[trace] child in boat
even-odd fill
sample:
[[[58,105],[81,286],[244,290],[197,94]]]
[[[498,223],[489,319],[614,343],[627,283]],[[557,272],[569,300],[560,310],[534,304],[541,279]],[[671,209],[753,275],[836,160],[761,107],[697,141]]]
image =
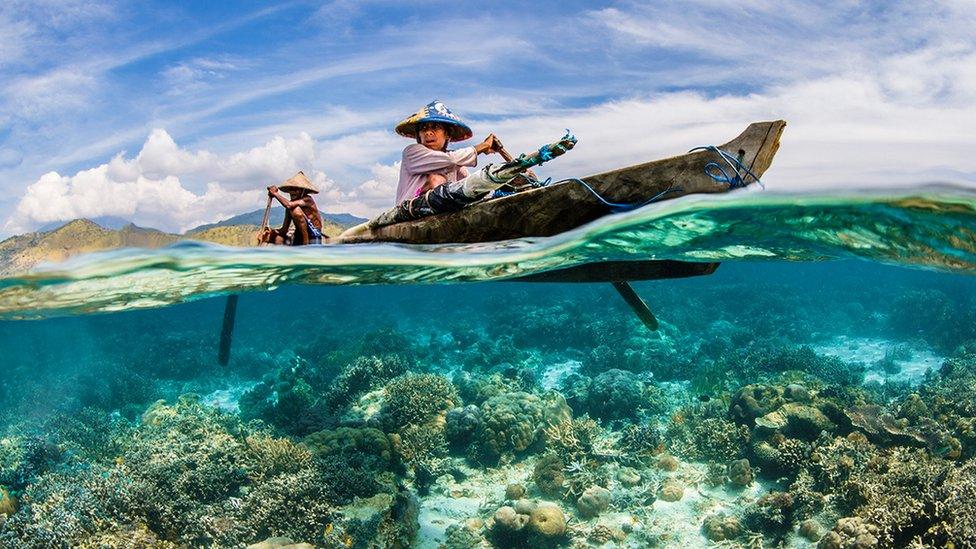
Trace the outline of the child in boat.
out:
[[[446,151],[448,141],[468,139],[472,134],[470,128],[438,101],[434,101],[398,124],[395,130],[401,135],[414,138],[419,142],[404,148],[396,206],[366,222],[342,232],[343,239],[361,236],[378,227],[458,210],[486,196],[522,174],[531,173],[531,168],[566,152],[575,146],[576,138],[568,133],[559,141],[543,146],[537,151],[498,165],[490,164],[470,175],[464,167],[477,165],[477,155],[501,150],[501,144],[492,133],[479,145],[456,151]]]
[[[267,188],[269,196],[275,198],[285,208],[285,215],[282,226],[277,229],[266,229],[261,241],[271,244],[282,245],[294,245],[321,244],[323,236],[322,231],[323,223],[317,205],[311,195],[319,192],[303,172],[299,171],[296,175],[286,181],[279,186],[272,185]],[[294,222],[294,233],[289,236],[289,227]],[[288,198],[281,192],[288,193]]]
[[[409,117],[397,124],[395,131],[402,136],[415,139],[416,143],[409,145],[403,150],[398,187],[396,194],[396,204],[412,199],[442,184],[456,182],[468,176],[467,167],[477,166],[477,156],[497,151],[498,143],[494,135],[490,134],[479,144],[451,151],[447,149],[449,143],[462,141],[472,138],[473,132],[464,122],[441,102],[434,100]]]

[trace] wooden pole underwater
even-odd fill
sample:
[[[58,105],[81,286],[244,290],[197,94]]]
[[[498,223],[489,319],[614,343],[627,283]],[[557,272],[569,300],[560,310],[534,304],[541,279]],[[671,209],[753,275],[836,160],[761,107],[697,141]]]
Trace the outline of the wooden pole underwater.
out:
[[[218,354],[218,363],[222,366],[226,366],[229,362],[232,341],[236,318],[236,312],[239,298],[239,294],[231,294],[227,296],[220,335]]]
[[[615,289],[649,330],[654,331],[658,330],[659,324],[656,318],[646,304],[627,281],[616,281],[611,283]],[[512,161],[513,157],[505,148],[499,139],[498,146],[496,150],[506,162]]]
[[[230,294],[226,299],[222,325],[220,335],[217,361],[222,366],[226,366],[229,362],[234,329],[236,321],[236,312],[239,299],[239,294]],[[260,245],[263,241],[262,235],[269,226],[270,213],[273,199],[270,195],[267,200],[266,208],[263,215],[262,225],[256,236],[257,243]]]
[[[649,330],[654,331],[658,329],[659,325],[658,321],[652,312],[628,282],[624,281],[615,281],[611,283],[615,289]]]

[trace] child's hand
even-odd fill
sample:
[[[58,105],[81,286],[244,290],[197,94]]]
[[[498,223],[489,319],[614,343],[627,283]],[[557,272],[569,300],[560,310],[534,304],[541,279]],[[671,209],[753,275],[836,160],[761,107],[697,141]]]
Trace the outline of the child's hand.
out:
[[[267,187],[268,192],[269,196],[273,195],[278,192],[278,187],[274,185],[272,185]]]

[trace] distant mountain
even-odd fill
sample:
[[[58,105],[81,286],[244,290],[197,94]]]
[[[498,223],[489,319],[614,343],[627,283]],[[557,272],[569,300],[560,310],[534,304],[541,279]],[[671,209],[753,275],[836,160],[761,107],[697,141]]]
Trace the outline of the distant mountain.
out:
[[[105,229],[118,230],[133,223],[126,219],[116,216],[100,216],[92,218],[87,219]],[[36,232],[47,232],[59,229],[72,221],[56,221],[45,224],[38,228]]]
[[[89,219],[77,219],[69,222],[51,231],[29,233],[12,237],[0,242],[0,273],[5,274],[24,271],[43,261],[61,261],[73,255],[89,252],[126,247],[158,248],[172,243],[182,237],[151,229],[145,229],[129,224],[117,230],[107,229]]]
[[[263,219],[264,210],[262,209],[237,215],[219,222],[201,225],[190,230],[188,233],[200,231],[216,227],[230,226],[235,225],[247,225],[260,226]],[[358,217],[347,213],[340,213],[332,214],[319,211],[324,221],[329,222],[345,229],[367,221],[367,219]],[[271,211],[270,218],[270,226],[279,226],[284,216],[284,211],[282,207],[278,206],[274,206]]]
[[[153,229],[142,228],[129,223],[117,229],[106,228],[90,219],[76,219],[63,224],[52,230],[32,232],[8,238],[0,243],[0,277],[26,271],[43,262],[57,262],[79,254],[128,247],[159,248],[181,240],[196,240],[231,246],[245,247],[255,245],[255,239],[263,214],[263,209],[254,223],[228,223],[232,220],[195,228],[183,235],[168,233]],[[325,235],[334,236],[342,232],[343,226],[326,220],[323,229]],[[248,222],[250,214],[235,217]],[[271,225],[280,223],[279,219]]]
[[[345,228],[349,228],[368,221],[368,218],[363,218],[347,213],[324,213],[324,218]]]

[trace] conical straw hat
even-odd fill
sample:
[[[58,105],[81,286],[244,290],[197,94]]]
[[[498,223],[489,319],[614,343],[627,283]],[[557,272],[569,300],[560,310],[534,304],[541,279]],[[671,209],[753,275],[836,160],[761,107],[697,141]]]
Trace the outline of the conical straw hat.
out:
[[[311,193],[318,193],[319,191],[309,179],[305,175],[302,170],[297,173],[297,174],[280,184],[279,188],[283,190],[290,188],[307,190]]]
[[[451,141],[455,142],[470,139],[473,135],[472,130],[455,114],[439,100],[434,100],[410,116],[399,122],[395,128],[396,133],[408,138],[416,138],[419,125],[425,122],[438,122],[447,126]]]

